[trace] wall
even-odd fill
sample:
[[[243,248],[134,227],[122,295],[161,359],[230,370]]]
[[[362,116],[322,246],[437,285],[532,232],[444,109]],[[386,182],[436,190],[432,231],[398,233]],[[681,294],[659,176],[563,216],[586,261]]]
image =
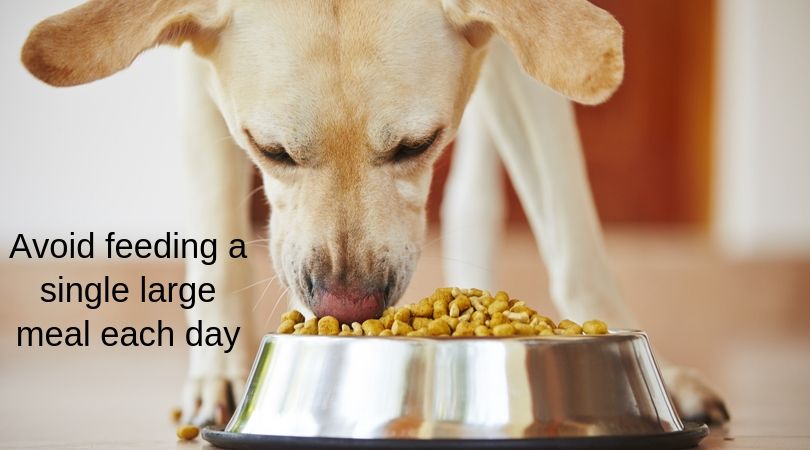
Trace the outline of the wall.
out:
[[[810,16],[810,2],[803,0],[777,0],[766,2],[754,0],[722,0],[719,4],[718,24],[717,131],[717,154],[715,196],[715,231],[720,243],[731,253],[740,256],[759,256],[810,255],[810,86],[810,60],[807,49],[810,33],[807,21]]]
[[[0,243],[5,249],[18,232],[43,236],[91,230],[130,233],[131,237],[150,236],[169,230],[182,231],[182,155],[179,144],[177,104],[175,97],[177,85],[174,49],[149,50],[128,70],[96,83],[69,89],[51,88],[33,78],[18,61],[20,49],[31,27],[40,20],[80,3],[76,0],[0,1],[0,99],[0,151],[2,155],[0,166],[0,212]]]

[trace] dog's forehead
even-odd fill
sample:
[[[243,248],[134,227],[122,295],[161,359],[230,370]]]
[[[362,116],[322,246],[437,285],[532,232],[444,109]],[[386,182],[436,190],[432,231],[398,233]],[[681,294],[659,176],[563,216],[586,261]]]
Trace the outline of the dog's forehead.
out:
[[[456,96],[463,63],[462,40],[445,21],[440,4],[434,0],[391,0],[247,1],[234,1],[232,21],[224,33],[214,60],[240,119],[287,136],[317,135],[318,131],[335,126],[335,121],[363,121],[362,129],[375,141],[421,131],[448,119],[454,112]]]

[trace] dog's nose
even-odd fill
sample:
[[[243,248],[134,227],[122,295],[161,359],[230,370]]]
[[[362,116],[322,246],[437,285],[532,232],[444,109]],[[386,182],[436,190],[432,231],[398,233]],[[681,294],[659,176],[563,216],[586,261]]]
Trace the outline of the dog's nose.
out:
[[[322,283],[314,282],[310,308],[317,317],[333,316],[342,323],[362,322],[367,319],[379,317],[385,306],[386,289],[370,287],[348,285],[336,282],[328,283]]]

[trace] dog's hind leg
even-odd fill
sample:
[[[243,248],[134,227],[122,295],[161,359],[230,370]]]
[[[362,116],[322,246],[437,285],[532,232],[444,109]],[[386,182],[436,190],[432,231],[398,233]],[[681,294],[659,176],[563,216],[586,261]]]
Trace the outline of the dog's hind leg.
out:
[[[247,205],[251,177],[250,164],[243,150],[234,144],[219,111],[206,92],[205,83],[208,68],[186,48],[183,52],[184,80],[182,93],[187,189],[187,236],[199,239],[217,238],[216,262],[208,266],[199,260],[189,259],[185,262],[188,281],[213,283],[216,290],[215,300],[207,303],[200,302],[186,312],[189,325],[196,325],[200,319],[204,327],[227,327],[232,331],[241,326],[238,342],[227,355],[222,347],[190,347],[190,367],[182,398],[183,422],[200,425],[228,420],[233,402],[240,400],[255,345],[252,336],[248,311],[250,290],[244,288],[254,280],[248,258],[230,258],[228,251],[230,241],[235,238],[248,239],[251,233]]]
[[[480,108],[522,203],[531,227],[538,240],[549,274],[551,297],[563,317],[578,321],[599,317],[618,327],[636,327],[636,321],[619,294],[615,281],[609,270],[599,224],[589,189],[572,104],[567,100],[523,73],[508,48],[496,40],[481,72],[478,89],[482,101]]]
[[[481,109],[520,198],[545,260],[549,275],[551,296],[561,315],[576,321],[598,318],[606,320],[612,327],[638,328],[637,321],[622,299],[613,276],[609,269],[599,222],[593,203],[587,178],[573,109],[570,102],[523,73],[508,48],[500,42],[493,42],[491,52],[482,69],[478,87],[481,95]],[[663,373],[672,395],[684,416],[704,416],[721,422],[728,418],[722,400],[693,372],[663,363]]]
[[[478,106],[478,95],[473,94],[466,109],[455,144],[451,167],[444,193],[441,214],[441,237],[445,279],[448,286],[476,287],[490,290],[494,289],[494,275],[497,245],[504,218],[504,192],[499,159],[494,144],[484,123],[484,119]]]

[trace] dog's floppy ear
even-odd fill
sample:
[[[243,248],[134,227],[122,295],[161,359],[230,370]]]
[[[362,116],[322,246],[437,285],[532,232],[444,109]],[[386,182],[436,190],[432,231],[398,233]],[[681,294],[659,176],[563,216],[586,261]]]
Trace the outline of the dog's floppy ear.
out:
[[[210,46],[216,39],[217,30],[223,26],[227,19],[216,0],[90,0],[82,5],[42,21],[32,29],[23,47],[21,58],[24,65],[35,76],[46,83],[56,86],[70,86],[86,83],[108,76],[129,66],[142,51],[163,43],[178,45],[189,39],[198,47]]]
[[[531,76],[571,99],[584,104],[595,104],[605,101],[617,88],[622,81],[624,68],[621,26],[610,14],[585,0],[441,0],[447,19],[475,46],[484,45],[492,31],[499,34],[509,43],[525,71]]]

